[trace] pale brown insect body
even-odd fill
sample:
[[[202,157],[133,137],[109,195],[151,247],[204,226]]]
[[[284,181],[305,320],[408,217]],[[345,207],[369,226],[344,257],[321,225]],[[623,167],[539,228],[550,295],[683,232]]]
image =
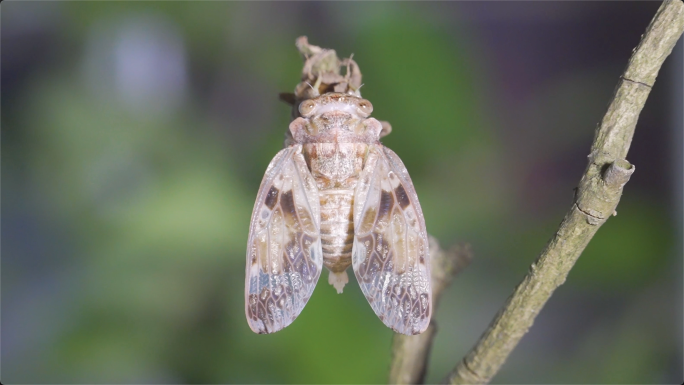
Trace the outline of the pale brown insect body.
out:
[[[371,102],[349,94],[329,93],[300,103],[300,116],[289,125],[294,144],[278,153],[269,166],[261,186],[254,209],[248,244],[246,275],[246,315],[251,328],[258,333],[276,332],[289,324],[297,317],[308,300],[324,266],[330,270],[329,281],[340,294],[348,279],[346,269],[352,265],[362,290],[376,313],[385,324],[400,333],[415,334],[424,331],[429,322],[431,311],[430,271],[427,238],[422,212],[408,173],[396,154],[379,143],[382,124],[369,116],[372,110]]]

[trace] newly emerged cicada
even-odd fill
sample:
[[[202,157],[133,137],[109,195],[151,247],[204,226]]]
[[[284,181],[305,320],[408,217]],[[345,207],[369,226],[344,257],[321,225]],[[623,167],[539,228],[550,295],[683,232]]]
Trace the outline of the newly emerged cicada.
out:
[[[299,115],[289,126],[294,142],[278,153],[268,166],[258,193],[251,220],[247,251],[245,300],[247,321],[255,333],[273,333],[289,325],[300,313],[310,298],[324,266],[330,271],[328,281],[340,294],[348,279],[346,269],[351,265],[363,292],[378,317],[395,332],[411,335],[423,332],[429,324],[432,310],[429,247],[423,214],[413,185],[405,167],[397,155],[379,142],[382,125],[378,120],[369,117],[372,110],[371,102],[353,95],[341,93],[327,93],[299,104]]]

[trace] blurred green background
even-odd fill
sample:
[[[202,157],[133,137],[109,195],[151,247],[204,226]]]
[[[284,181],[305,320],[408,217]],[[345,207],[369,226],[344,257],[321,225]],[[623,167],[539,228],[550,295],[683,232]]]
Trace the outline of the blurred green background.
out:
[[[306,34],[312,44],[336,49],[341,58],[353,53],[364,75],[363,95],[374,104],[374,117],[391,122],[394,132],[382,141],[399,154],[410,171],[425,213],[428,230],[446,246],[458,242],[471,243],[476,259],[445,293],[436,316],[439,328],[426,380],[438,383],[476,341],[561,221],[585,166],[593,135],[631,52],[658,6],[656,2],[392,3],[283,2],[279,3],[211,2],[3,2],[1,10],[2,81],[2,383],[386,383],[392,333],[376,317],[354,281],[338,296],[324,275],[306,309],[289,328],[270,336],[252,334],[244,317],[244,260],[250,213],[265,167],[281,146],[291,112],[276,96],[292,90],[299,80],[302,61],[293,45],[296,37]],[[682,41],[662,70],[641,117],[628,159],[637,167],[614,217],[602,228],[493,382],[497,383],[681,383],[682,374]]]

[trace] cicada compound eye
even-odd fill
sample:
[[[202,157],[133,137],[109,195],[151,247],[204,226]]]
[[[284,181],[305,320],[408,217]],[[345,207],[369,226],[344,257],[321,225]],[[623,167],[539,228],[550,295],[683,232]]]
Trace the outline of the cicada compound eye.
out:
[[[306,100],[301,103],[300,104],[298,109],[301,116],[305,117],[309,117],[312,114],[316,107],[316,103],[312,100]]]
[[[364,117],[369,117],[373,110],[373,108],[372,104],[367,100],[363,99],[357,103],[357,107],[359,111]]]

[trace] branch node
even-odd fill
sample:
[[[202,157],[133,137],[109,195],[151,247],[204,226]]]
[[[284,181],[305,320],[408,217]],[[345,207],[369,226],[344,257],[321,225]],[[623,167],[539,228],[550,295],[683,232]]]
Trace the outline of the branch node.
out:
[[[635,166],[631,164],[624,159],[617,159],[607,167],[603,173],[602,177],[604,181],[609,187],[618,188],[622,188],[629,180],[631,176],[635,170]]]
[[[585,215],[587,223],[594,226],[601,224],[601,223],[606,219],[601,216],[601,213],[595,210],[588,208],[590,209],[584,209],[580,207],[578,203],[575,203],[575,207],[578,208],[576,209]]]

